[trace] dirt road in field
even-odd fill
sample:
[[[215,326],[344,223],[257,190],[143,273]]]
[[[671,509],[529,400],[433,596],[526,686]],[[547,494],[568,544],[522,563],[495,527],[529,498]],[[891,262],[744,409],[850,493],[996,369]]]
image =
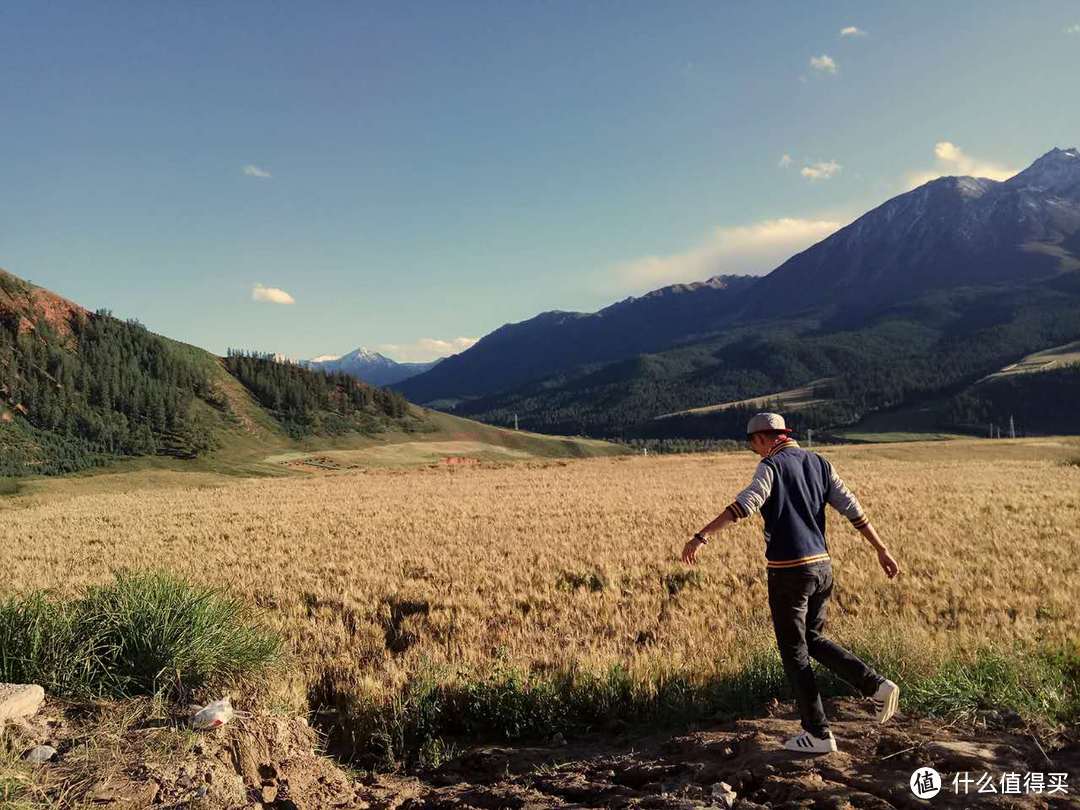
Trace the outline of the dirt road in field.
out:
[[[1019,727],[990,729],[899,717],[885,727],[874,724],[866,702],[842,699],[832,703],[830,715],[840,752],[812,758],[783,751],[781,742],[797,730],[797,722],[791,704],[777,704],[763,717],[737,721],[683,736],[654,738],[620,745],[573,741],[563,746],[528,748],[485,748],[471,751],[422,778],[403,780],[381,777],[370,781],[361,793],[373,808],[464,810],[468,808],[686,808],[858,808],[981,807],[1038,808],[1080,807],[1080,729],[1034,736]],[[941,773],[941,791],[931,799],[917,799],[910,786],[912,773],[929,766]],[[1051,791],[1060,773],[1067,773],[1066,792]],[[1042,793],[1033,792],[1040,780],[1042,774]]]

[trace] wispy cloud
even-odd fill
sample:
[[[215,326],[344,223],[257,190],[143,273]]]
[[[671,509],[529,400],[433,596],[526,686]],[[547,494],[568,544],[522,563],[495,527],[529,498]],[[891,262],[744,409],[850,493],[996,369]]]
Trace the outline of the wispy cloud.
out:
[[[1065,34],[1080,34],[1080,22],[1066,27],[1063,29]]]
[[[475,344],[479,338],[467,337],[457,337],[446,340],[433,338],[421,338],[411,343],[403,344],[386,343],[378,346],[379,351],[391,356],[400,362],[426,362],[459,353],[466,350]]]
[[[762,275],[772,270],[788,257],[819,241],[843,226],[844,222],[822,219],[780,218],[731,227],[717,227],[698,245],[684,252],[663,256],[648,256],[616,265],[612,272],[613,281],[620,289],[642,291],[672,283],[698,281],[719,274],[745,274]]]
[[[789,153],[784,153],[778,162],[778,168],[785,169],[791,166],[793,162],[792,158]]]
[[[838,63],[825,53],[820,56],[811,56],[809,64],[812,69],[820,73],[835,74],[839,71]]]
[[[841,37],[859,37],[866,36],[867,32],[855,26],[846,26],[840,30],[839,35]]]
[[[271,172],[256,165],[252,164],[248,164],[243,167],[243,174],[250,177],[261,178],[270,178],[273,176]]]
[[[804,177],[812,181],[825,180],[830,179],[844,168],[835,160],[829,161],[819,162],[807,165],[800,170],[800,174]]]
[[[284,305],[291,305],[295,303],[295,299],[287,292],[279,288],[271,287],[266,287],[260,283],[256,283],[252,289],[252,300],[258,302],[270,303]]]
[[[910,172],[906,178],[906,185],[909,190],[939,177],[954,175],[967,175],[998,180],[1005,180],[1017,173],[1018,169],[966,154],[958,145],[948,141],[939,141],[933,150],[938,165],[934,168]]]

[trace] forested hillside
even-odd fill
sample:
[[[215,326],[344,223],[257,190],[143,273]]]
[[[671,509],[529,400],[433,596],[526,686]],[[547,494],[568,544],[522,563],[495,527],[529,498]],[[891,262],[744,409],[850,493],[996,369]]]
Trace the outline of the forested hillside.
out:
[[[285,437],[336,436],[351,432],[373,434],[393,426],[416,430],[421,418],[410,414],[407,401],[397,393],[374,388],[344,376],[316,374],[294,365],[277,363],[262,355],[237,353],[223,360],[201,350],[154,334],[136,321],[122,321],[103,310],[95,313],[0,270],[0,475],[59,474],[110,463],[118,458],[159,455],[192,458],[213,452],[223,439],[244,429],[246,415],[236,411],[242,403],[228,395],[230,372],[272,416],[261,420]]]
[[[778,392],[827,377],[833,379],[820,393],[821,402],[799,411],[795,418],[802,426],[820,429],[853,425],[868,414],[927,399],[954,396],[983,377],[1033,351],[1080,337],[1080,274],[1070,273],[1040,285],[1022,288],[986,287],[936,293],[866,316],[858,328],[834,329],[809,321],[788,321],[651,355],[644,355],[583,373],[546,379],[508,393],[474,400],[458,406],[457,412],[497,424],[511,423],[516,413],[522,426],[538,431],[603,436],[709,438],[740,437],[745,419],[731,411],[654,420],[656,415]],[[971,421],[954,408],[940,414],[940,428],[961,428]]]
[[[276,359],[270,354],[230,349],[225,360],[225,366],[285,428],[294,439],[312,435],[338,435],[353,431],[372,433],[384,428],[387,420],[403,420],[408,414],[408,402],[397,392],[367,385],[344,373],[327,373],[311,371],[295,363]]]

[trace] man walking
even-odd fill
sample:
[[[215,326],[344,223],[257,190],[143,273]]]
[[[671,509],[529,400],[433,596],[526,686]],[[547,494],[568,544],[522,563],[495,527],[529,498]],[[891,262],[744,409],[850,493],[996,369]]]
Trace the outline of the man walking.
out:
[[[683,561],[693,565],[699,548],[709,542],[706,536],[759,511],[764,517],[769,607],[782,663],[798,702],[803,733],[785,741],[785,749],[806,753],[826,753],[838,750],[828,723],[810,662],[811,656],[876,703],[878,721],[883,724],[896,712],[900,689],[847,650],[823,635],[827,603],[833,589],[832,569],[825,536],[825,504],[840,511],[874,548],[886,577],[894,578],[900,570],[857,501],[824,457],[799,447],[779,414],[759,413],[748,422],[747,433],[751,448],[762,458],[751,482],[722,513],[689,540],[682,553]]]

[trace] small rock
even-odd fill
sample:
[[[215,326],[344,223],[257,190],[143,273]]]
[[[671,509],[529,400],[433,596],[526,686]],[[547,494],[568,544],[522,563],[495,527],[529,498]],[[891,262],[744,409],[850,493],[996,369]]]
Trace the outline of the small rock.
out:
[[[16,720],[32,716],[38,711],[44,701],[45,695],[43,688],[35,684],[16,684],[0,683],[0,724],[7,720]]]
[[[727,782],[719,782],[712,785],[711,790],[712,796],[720,801],[723,806],[727,808],[732,808],[735,804],[737,798],[737,794]]]
[[[44,764],[53,760],[58,753],[56,748],[48,745],[39,745],[32,748],[25,753],[23,758],[28,762],[35,765]]]
[[[550,741],[550,745],[553,747],[561,747],[566,745],[566,740],[564,736],[561,732],[558,732],[554,735],[553,735]]]

